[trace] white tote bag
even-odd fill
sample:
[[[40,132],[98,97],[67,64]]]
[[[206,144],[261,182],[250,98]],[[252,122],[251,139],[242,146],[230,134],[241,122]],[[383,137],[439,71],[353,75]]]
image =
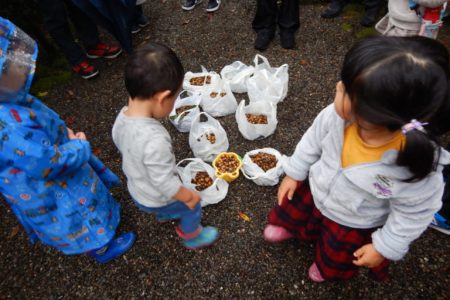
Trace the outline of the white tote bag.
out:
[[[196,116],[192,123],[191,130],[189,134],[189,144],[193,152],[194,156],[208,162],[212,162],[219,153],[227,151],[229,146],[227,135],[220,122],[205,112],[202,112]],[[207,120],[203,122],[201,119],[203,115]]]
[[[183,132],[189,132],[191,127],[191,123],[200,112],[199,106],[201,102],[201,94],[195,93],[183,90],[180,94],[176,100],[172,111],[169,116],[170,122],[176,127],[178,131]],[[182,109],[184,111],[177,114],[177,110]],[[191,107],[191,108],[184,110],[183,107]]]
[[[190,158],[180,161],[177,165],[177,170],[182,182],[184,186],[194,191],[198,192],[201,197],[201,206],[203,207],[210,204],[215,204],[221,201],[226,197],[228,190],[229,184],[224,180],[215,176],[215,170],[208,164],[204,162],[198,158]],[[196,190],[196,184],[192,182],[198,172],[207,172],[209,176],[213,181],[212,185],[201,191]],[[181,166],[184,162],[188,162],[185,166]]]
[[[271,148],[263,148],[250,151],[245,154],[243,160],[243,166],[241,170],[244,176],[248,179],[254,181],[257,185],[264,186],[273,186],[278,184],[280,176],[284,173],[282,165],[284,158],[278,150]],[[257,164],[252,160],[251,156],[259,154],[257,153],[264,153],[274,155],[277,161],[275,167],[265,171]]]
[[[219,81],[215,84],[210,85],[206,91],[202,93],[202,98],[201,105],[204,111],[213,116],[216,117],[226,116],[235,112],[237,107],[237,102],[235,97],[230,88],[229,84],[223,81]]]
[[[231,90],[236,93],[247,93],[247,81],[254,72],[254,66],[249,66],[245,64],[240,61],[236,61],[231,64],[226,66],[222,69],[220,73],[223,80],[229,83]]]
[[[283,100],[286,96],[288,91],[288,83],[289,79],[288,70],[288,65],[285,64],[277,68],[271,67],[267,59],[263,56],[257,54],[254,59],[255,67],[253,76],[247,80],[247,90],[250,102],[262,101],[271,102],[277,104]],[[258,63],[261,58],[262,63]]]
[[[239,130],[244,137],[249,140],[261,139],[269,136],[275,132],[278,121],[277,116],[276,105],[271,102],[250,102],[250,104],[245,107],[245,102],[246,101],[242,100],[239,105],[236,111],[235,115]],[[261,115],[265,116],[267,120],[267,124],[251,124],[247,118],[247,114],[256,115]]]

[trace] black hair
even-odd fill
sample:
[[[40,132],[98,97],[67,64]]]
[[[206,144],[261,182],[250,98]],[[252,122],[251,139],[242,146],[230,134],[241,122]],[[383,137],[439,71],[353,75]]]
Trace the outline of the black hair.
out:
[[[125,68],[125,86],[131,98],[135,99],[147,99],[151,97],[156,93],[161,91],[170,90],[172,94],[176,93],[182,85],[184,74],[184,69],[177,55],[169,48],[161,44],[150,42],[135,50],[129,58]]]
[[[406,133],[406,141],[399,153],[397,159],[397,164],[408,168],[413,176],[405,181],[413,181],[422,179],[435,169],[440,153],[440,149],[434,136],[450,130],[449,73],[449,54],[445,46],[434,40],[422,37],[389,37],[379,36],[362,40],[352,47],[345,57],[341,74],[342,81],[351,100],[354,113],[359,117],[373,124],[385,127],[392,131],[398,130],[413,119],[430,123],[425,126],[426,132],[418,130],[412,130]]]

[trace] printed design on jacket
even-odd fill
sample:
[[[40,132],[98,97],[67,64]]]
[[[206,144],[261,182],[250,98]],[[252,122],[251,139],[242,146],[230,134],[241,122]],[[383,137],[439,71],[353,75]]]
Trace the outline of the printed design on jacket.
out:
[[[391,188],[393,187],[393,183],[391,179],[388,177],[383,175],[377,174],[375,178],[377,180],[373,184],[376,194],[377,198],[386,199],[386,198],[390,198],[392,196],[392,192]]]

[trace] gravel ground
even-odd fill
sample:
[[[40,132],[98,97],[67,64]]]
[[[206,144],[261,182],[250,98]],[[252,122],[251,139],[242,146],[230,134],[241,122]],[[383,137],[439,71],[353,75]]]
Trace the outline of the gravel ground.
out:
[[[449,237],[429,229],[413,244],[409,253],[403,260],[392,264],[391,280],[385,283],[378,283],[369,279],[365,270],[350,281],[315,284],[308,279],[307,270],[313,259],[313,247],[293,241],[274,246],[265,243],[261,235],[268,211],[275,203],[276,187],[260,187],[240,176],[230,187],[225,201],[204,210],[204,223],[218,226],[222,237],[214,247],[195,252],[184,249],[174,231],[174,224],[157,224],[153,216],[142,213],[133,205],[124,185],[113,190],[114,197],[122,204],[122,220],[118,232],[134,230],[138,236],[135,246],[124,256],[106,265],[101,265],[84,255],[66,256],[39,243],[31,248],[24,232],[8,209],[0,204],[0,298],[45,298],[49,299],[96,298],[190,298],[343,299],[450,299]],[[296,50],[282,50],[277,36],[269,49],[265,54],[273,66],[289,63],[290,83],[288,97],[278,107],[279,124],[275,134],[266,139],[252,142],[245,140],[238,131],[234,116],[219,118],[230,140],[230,150],[242,154],[255,148],[272,147],[290,156],[298,141],[318,112],[332,100],[341,62],[346,51],[356,39],[355,34],[360,29],[357,18],[348,14],[333,20],[321,20],[319,16],[327,1],[302,1],[300,15],[302,25],[297,37]],[[181,11],[177,0],[155,0],[145,5],[145,11],[151,20],[151,25],[135,37],[136,45],[151,40],[167,44],[177,52],[187,70],[198,71],[201,65],[219,72],[223,66],[237,60],[250,64],[256,52],[253,48],[254,34],[250,27],[255,8],[254,0],[228,0],[215,15],[208,17],[202,7],[186,13]],[[85,131],[97,154],[121,177],[120,157],[111,140],[111,128],[115,117],[127,99],[122,77],[126,56],[114,60],[97,62],[102,76],[92,82],[74,78],[67,84],[49,91],[46,102],[59,113],[72,128]],[[163,121],[173,138],[175,153],[178,160],[193,156],[188,145],[188,135],[177,132],[172,125]],[[241,211],[252,219],[248,222],[237,216]],[[238,100],[245,99],[247,95],[237,95]],[[444,37],[445,43],[449,42],[448,33]]]

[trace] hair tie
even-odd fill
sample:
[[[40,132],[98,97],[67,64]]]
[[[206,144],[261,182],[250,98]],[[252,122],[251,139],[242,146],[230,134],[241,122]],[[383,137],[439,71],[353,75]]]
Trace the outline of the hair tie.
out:
[[[402,126],[402,132],[405,136],[409,131],[414,130],[418,130],[425,133],[423,126],[428,125],[428,122],[424,122],[423,124],[422,122],[415,120],[417,119],[412,119],[410,122]]]

